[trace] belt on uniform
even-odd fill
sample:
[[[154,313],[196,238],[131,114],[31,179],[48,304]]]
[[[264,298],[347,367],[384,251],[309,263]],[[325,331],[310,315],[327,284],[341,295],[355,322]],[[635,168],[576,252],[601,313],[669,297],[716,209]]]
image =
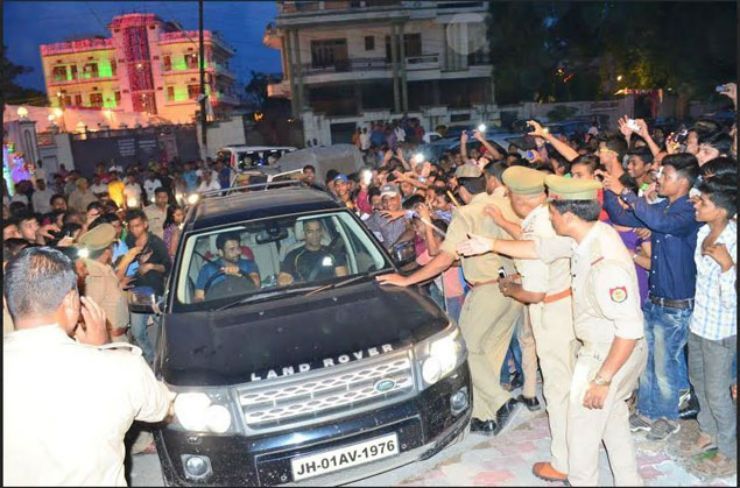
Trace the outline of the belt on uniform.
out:
[[[551,303],[560,300],[572,295],[571,287],[566,289],[557,293],[545,296],[543,302],[547,304],[547,303]]]
[[[473,283],[469,283],[470,287],[472,288],[479,287],[485,285],[491,284],[495,284],[499,282],[499,281],[498,277],[497,279],[479,282]]]
[[[665,307],[681,309],[687,309],[692,307],[694,303],[694,299],[693,298],[677,300],[661,298],[661,297],[650,296],[647,298],[653,303]]]
[[[113,337],[119,337],[125,335],[127,332],[127,328],[112,328],[110,334]]]

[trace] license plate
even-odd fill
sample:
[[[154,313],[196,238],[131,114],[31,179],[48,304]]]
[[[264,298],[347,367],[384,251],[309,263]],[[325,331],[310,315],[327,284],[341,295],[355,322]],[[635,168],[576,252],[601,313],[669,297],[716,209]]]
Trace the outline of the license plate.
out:
[[[291,460],[291,466],[294,482],[367,463],[399,454],[397,434],[393,433],[369,440],[316,454],[299,457]]]

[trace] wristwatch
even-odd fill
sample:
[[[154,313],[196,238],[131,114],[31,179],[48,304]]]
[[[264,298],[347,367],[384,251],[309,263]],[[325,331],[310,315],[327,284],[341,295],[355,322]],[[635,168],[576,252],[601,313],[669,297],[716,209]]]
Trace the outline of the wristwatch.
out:
[[[592,381],[593,384],[599,386],[609,386],[611,382],[611,380],[607,380],[602,377],[598,374]]]

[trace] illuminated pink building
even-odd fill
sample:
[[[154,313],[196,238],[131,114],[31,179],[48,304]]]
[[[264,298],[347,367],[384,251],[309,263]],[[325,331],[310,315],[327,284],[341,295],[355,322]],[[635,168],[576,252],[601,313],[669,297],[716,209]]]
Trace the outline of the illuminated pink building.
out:
[[[136,13],[114,17],[109,26],[112,38],[99,37],[66,42],[42,45],[40,49],[48,96],[53,107],[86,107],[153,114],[175,123],[191,123],[199,106],[198,31],[183,31],[173,23],[162,21],[157,15]],[[228,112],[239,103],[235,76],[227,65],[235,51],[211,31],[204,31],[206,78],[206,90],[212,111],[217,116]]]

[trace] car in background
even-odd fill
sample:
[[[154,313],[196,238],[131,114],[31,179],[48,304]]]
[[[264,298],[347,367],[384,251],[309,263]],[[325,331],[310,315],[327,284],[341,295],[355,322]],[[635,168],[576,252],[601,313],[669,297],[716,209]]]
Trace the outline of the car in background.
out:
[[[217,158],[225,163],[235,172],[250,170],[260,166],[268,166],[274,164],[285,154],[297,150],[297,148],[288,146],[258,146],[234,145],[224,147],[219,150],[217,154]]]

